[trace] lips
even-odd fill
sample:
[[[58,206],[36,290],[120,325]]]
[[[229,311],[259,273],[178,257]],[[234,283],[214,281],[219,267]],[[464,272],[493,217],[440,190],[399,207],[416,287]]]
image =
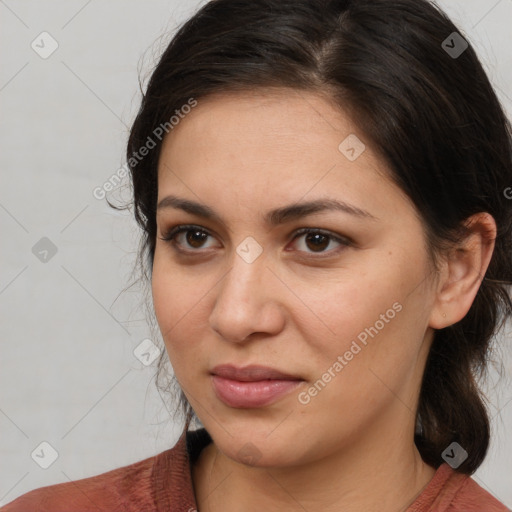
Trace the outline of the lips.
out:
[[[295,376],[264,366],[253,365],[242,368],[236,367],[232,365],[219,365],[212,370],[212,374],[229,379],[245,382],[256,381],[260,381],[269,379],[274,380],[303,380],[299,377]]]
[[[258,408],[275,402],[298,386],[304,380],[299,377],[288,374],[272,368],[261,366],[249,366],[241,368],[230,365],[219,365],[212,370],[212,384],[216,395],[222,402],[231,407],[238,408]]]

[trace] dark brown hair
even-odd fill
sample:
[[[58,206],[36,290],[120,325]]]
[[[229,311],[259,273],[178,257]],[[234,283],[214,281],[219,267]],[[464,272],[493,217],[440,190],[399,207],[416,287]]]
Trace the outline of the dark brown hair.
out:
[[[436,468],[443,462],[441,453],[455,440],[468,452],[468,457],[457,470],[471,475],[483,461],[489,444],[489,419],[477,383],[486,366],[490,341],[512,312],[512,304],[508,290],[512,277],[512,203],[503,192],[512,185],[512,149],[510,124],[471,45],[457,56],[449,48],[462,49],[464,36],[439,8],[425,0],[217,0],[208,2],[178,30],[153,71],[129,137],[127,155],[133,183],[135,217],[143,232],[139,257],[147,279],[151,273],[156,236],[157,168],[162,141],[152,137],[157,144],[140,161],[133,159],[157,127],[169,122],[170,117],[192,98],[198,101],[211,94],[276,87],[306,90],[327,95],[338,106],[352,113],[361,131],[388,163],[393,181],[412,199],[423,221],[432,256],[464,235],[464,220],[477,212],[489,212],[497,222],[498,231],[492,260],[468,314],[460,322],[436,332],[425,369],[418,408],[415,442],[425,462]],[[182,404],[189,419],[194,413],[181,391]],[[167,356],[164,350],[159,365],[159,373]]]

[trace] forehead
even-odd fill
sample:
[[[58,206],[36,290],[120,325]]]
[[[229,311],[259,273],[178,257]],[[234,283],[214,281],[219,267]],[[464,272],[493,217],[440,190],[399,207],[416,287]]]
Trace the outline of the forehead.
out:
[[[205,142],[210,143],[214,140],[220,144],[230,142],[225,139],[229,136],[233,142],[241,143],[250,137],[266,143],[269,147],[278,143],[286,150],[286,141],[291,142],[295,138],[301,138],[303,142],[310,141],[309,147],[313,145],[330,132],[336,140],[346,132],[356,132],[358,128],[350,117],[325,96],[316,93],[283,88],[218,94],[199,99],[195,108],[185,116],[166,138],[164,145],[176,138],[182,139],[192,137],[196,139],[205,138]],[[193,140],[197,144],[201,140]],[[326,140],[326,145],[332,141]],[[337,150],[337,145],[332,149]]]
[[[309,199],[329,192],[348,202],[356,204],[372,193],[376,205],[384,199],[382,195],[392,191],[397,195],[401,192],[390,182],[385,164],[373,151],[370,143],[350,117],[326,98],[316,93],[284,89],[217,95],[198,100],[198,105],[165,137],[159,161],[159,200],[166,194],[182,191],[194,199],[207,197],[216,201],[221,197],[268,210],[273,206],[265,199],[271,199],[275,204],[295,202],[307,195]]]

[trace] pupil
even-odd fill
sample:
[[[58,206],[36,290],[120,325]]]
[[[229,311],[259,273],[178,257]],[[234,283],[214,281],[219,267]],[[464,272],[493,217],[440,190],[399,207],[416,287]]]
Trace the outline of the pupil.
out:
[[[187,241],[191,246],[196,247],[196,248],[201,246],[201,244],[207,236],[207,234],[203,232],[197,230],[195,231],[189,231],[187,235]],[[197,239],[193,237],[198,236]]]
[[[307,235],[306,240],[309,241],[314,240],[313,243],[314,248],[321,249],[326,249],[324,248],[328,246],[328,239],[329,238],[324,235],[316,233],[317,234],[311,234]],[[324,243],[321,243],[323,242],[318,243],[322,238]]]

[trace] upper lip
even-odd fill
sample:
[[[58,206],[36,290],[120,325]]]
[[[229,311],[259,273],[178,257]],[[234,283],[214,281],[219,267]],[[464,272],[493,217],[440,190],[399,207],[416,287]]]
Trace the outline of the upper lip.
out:
[[[298,377],[291,375],[269,367],[254,365],[243,367],[238,367],[228,364],[215,366],[211,372],[212,374],[233,380],[242,381],[258,381],[270,379],[279,380],[303,380]]]

